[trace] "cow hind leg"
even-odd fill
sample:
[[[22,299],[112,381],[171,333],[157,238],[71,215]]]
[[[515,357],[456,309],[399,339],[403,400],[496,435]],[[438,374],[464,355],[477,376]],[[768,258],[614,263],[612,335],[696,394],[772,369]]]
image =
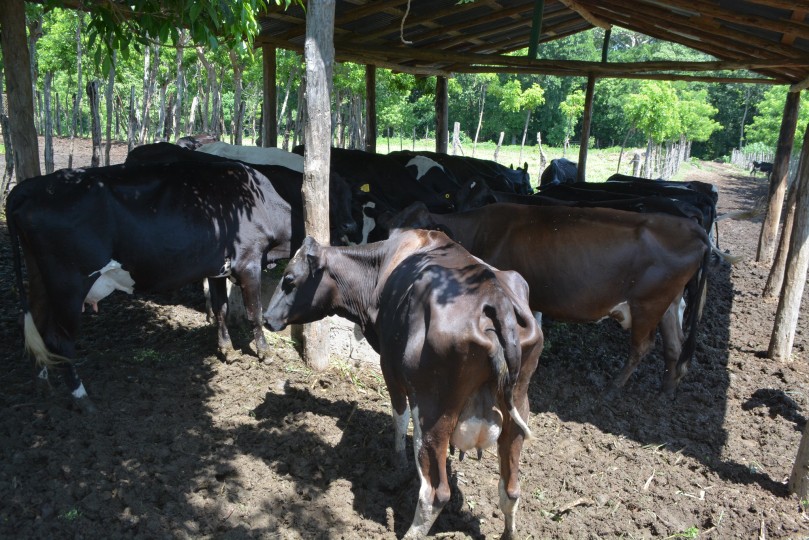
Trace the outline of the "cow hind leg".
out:
[[[227,295],[225,278],[208,278],[209,289],[210,293],[211,307],[217,327],[217,334],[218,348],[221,354],[228,360],[233,356],[234,350],[230,336],[226,325],[227,311]]]
[[[266,359],[268,352],[268,346],[264,334],[263,325],[261,297],[261,270],[258,264],[245,269],[237,269],[243,301],[245,306],[247,317],[253,327],[253,332],[257,355],[260,360]]]
[[[420,485],[415,514],[410,527],[403,539],[414,539],[426,537],[431,527],[450,498],[450,489],[447,475],[446,464],[449,436],[452,430],[452,415],[435,415],[428,413],[423,417],[420,416],[419,407],[415,404],[411,407],[414,427],[413,439],[415,459]]]
[[[682,312],[679,301],[675,301],[666,312],[661,320],[660,328],[663,347],[663,352],[665,363],[665,370],[662,382],[662,390],[665,395],[672,396],[680,381],[687,371],[687,365],[678,366],[679,358],[683,347],[684,337],[682,326]]]
[[[632,327],[630,342],[631,340],[629,356],[623,368],[610,384],[605,397],[611,397],[621,389],[651,348],[654,342],[656,326],[648,327],[648,325],[637,325]],[[638,321],[637,317],[633,317],[633,321]]]

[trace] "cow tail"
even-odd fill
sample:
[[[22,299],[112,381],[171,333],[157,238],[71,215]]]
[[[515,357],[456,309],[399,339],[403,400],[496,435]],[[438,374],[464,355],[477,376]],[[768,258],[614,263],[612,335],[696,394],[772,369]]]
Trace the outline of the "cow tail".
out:
[[[530,440],[534,438],[526,422],[515,407],[513,401],[513,390],[518,378],[522,361],[522,351],[518,329],[520,325],[510,302],[503,302],[499,308],[490,305],[484,306],[484,314],[493,322],[495,337],[495,350],[491,357],[492,365],[497,378],[498,393],[502,393],[510,416],[523,432],[525,440]]]
[[[68,359],[52,353],[48,350],[40,333],[36,327],[28,302],[26,291],[23,280],[21,250],[19,236],[16,229],[14,216],[11,208],[7,208],[7,224],[10,238],[13,264],[23,317],[23,333],[26,353],[34,358],[38,366],[44,367],[57,364]]]
[[[696,347],[696,342],[698,325],[702,312],[702,301],[706,292],[709,262],[713,251],[708,245],[702,263],[695,278],[698,282],[697,286],[688,288],[688,301],[690,308],[687,322],[688,328],[688,333],[679,358],[677,363],[676,372],[678,379],[684,375],[687,368],[693,357]]]

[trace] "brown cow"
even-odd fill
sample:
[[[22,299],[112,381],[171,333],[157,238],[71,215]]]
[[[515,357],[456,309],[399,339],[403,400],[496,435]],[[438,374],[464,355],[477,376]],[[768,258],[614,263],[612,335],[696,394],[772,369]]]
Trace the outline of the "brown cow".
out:
[[[611,316],[632,332],[629,360],[610,386],[609,394],[623,385],[654,343],[655,331],[659,324],[663,341],[665,366],[662,389],[671,395],[686,372],[695,348],[700,299],[704,293],[708,258],[712,250],[706,232],[694,220],[662,214],[646,214],[598,208],[546,207],[499,203],[461,213],[444,215],[430,214],[424,206],[412,205],[390,221],[389,228],[441,228],[473,254],[495,267],[519,272],[530,285],[530,308],[554,319],[570,322],[592,322]],[[687,284],[689,295],[688,340],[684,339],[681,304]]]
[[[405,538],[424,537],[451,495],[445,462],[450,443],[462,451],[485,448],[497,442],[500,461],[499,504],[506,517],[504,537],[509,538],[515,531],[515,516],[520,494],[518,468],[523,439],[531,436],[525,421],[529,412],[527,389],[543,344],[542,332],[528,308],[528,286],[516,272],[500,272],[475,258],[442,233],[434,231],[402,231],[385,241],[356,247],[326,247],[309,238],[289,263],[264,315],[265,325],[275,332],[290,324],[311,322],[336,313],[358,324],[369,342],[380,355],[382,371],[391,398],[394,420],[396,462],[406,465],[405,440],[411,411],[414,425],[413,442],[416,465],[421,484],[415,516]]]

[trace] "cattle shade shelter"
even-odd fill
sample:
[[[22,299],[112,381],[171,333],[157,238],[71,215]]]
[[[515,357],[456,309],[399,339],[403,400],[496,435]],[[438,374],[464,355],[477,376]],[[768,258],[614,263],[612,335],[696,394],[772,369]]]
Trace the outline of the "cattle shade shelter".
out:
[[[793,91],[809,86],[809,0],[478,0],[460,4],[455,0],[355,0],[336,2],[334,38],[336,60],[368,64],[414,74],[443,76],[464,72],[491,72],[538,73],[567,76],[678,78],[673,72],[749,69],[769,83],[795,85]],[[535,60],[530,53],[544,43],[594,28],[618,26],[660,39],[682,44],[715,57],[717,63],[653,62],[610,64],[570,61]],[[287,10],[274,6],[262,17],[258,43],[301,51],[304,43],[306,15],[300,6],[294,5]],[[526,48],[530,48],[528,57],[504,56]],[[710,77],[718,81],[732,78]],[[732,79],[752,80],[743,76]]]

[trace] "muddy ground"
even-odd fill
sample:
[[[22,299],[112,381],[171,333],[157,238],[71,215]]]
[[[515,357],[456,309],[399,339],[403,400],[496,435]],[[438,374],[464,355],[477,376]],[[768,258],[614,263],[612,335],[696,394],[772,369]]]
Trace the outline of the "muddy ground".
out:
[[[392,479],[392,432],[387,394],[376,368],[334,356],[329,371],[314,373],[301,362],[287,335],[272,335],[275,351],[272,364],[260,364],[251,351],[246,330],[233,332],[244,353],[231,365],[214,355],[216,334],[205,318],[201,291],[192,286],[169,296],[127,296],[118,292],[102,302],[99,314],[85,313],[79,346],[80,373],[100,412],[90,417],[74,409],[62,384],[40,394],[33,390],[31,365],[22,358],[7,231],[3,220],[0,232],[0,479],[0,538],[392,538],[403,535],[412,519],[418,487],[414,477],[401,485]],[[765,359],[776,304],[760,296],[769,269],[753,262],[761,219],[720,222],[720,246],[743,258],[736,266],[714,263],[696,359],[674,400],[658,396],[662,367],[659,345],[633,376],[620,397],[605,403],[598,395],[623,363],[627,350],[627,334],[612,322],[584,325],[545,324],[546,347],[530,390],[531,424],[537,437],[522,454],[522,500],[518,517],[518,538],[803,538],[809,536],[809,524],[798,500],[788,495],[785,487],[804,425],[808,389],[806,300],[790,362]],[[481,460],[451,458],[453,497],[431,532],[446,538],[498,537],[504,524],[497,506],[497,460],[489,451]],[[720,212],[752,208],[766,192],[766,182],[726,165],[699,163],[687,177],[714,183],[720,191]]]

